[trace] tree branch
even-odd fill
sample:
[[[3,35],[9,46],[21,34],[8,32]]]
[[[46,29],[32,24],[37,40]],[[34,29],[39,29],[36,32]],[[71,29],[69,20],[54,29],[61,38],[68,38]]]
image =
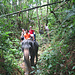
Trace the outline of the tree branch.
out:
[[[50,5],[54,5],[53,4],[64,2],[62,1],[57,1],[59,2],[55,2],[53,3],[47,4],[40,6],[35,7],[26,9],[24,10],[22,10],[15,12],[3,15],[0,16],[1,17],[9,16],[14,14],[18,14],[19,12],[23,12],[31,10],[38,8],[43,7]]]
[[[57,6],[54,10],[54,11],[59,9],[61,7],[65,5],[67,3],[65,2],[63,3],[59,6]]]

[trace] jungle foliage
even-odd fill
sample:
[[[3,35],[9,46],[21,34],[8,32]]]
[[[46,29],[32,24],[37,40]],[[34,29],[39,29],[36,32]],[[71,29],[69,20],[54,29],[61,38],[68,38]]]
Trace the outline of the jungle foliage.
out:
[[[48,9],[46,12],[47,7],[39,8],[38,9],[38,13],[37,12],[36,14],[36,10],[31,10],[27,12],[24,12],[16,14],[10,15],[11,16],[0,17],[0,52],[0,75],[23,75],[24,71],[20,68],[19,63],[21,57],[22,59],[23,54],[21,50],[20,42],[20,38],[21,30],[22,28],[29,29],[29,26],[32,25],[35,30],[37,38],[37,40],[39,43],[40,48],[38,49],[43,53],[41,53],[39,58],[38,63],[32,72],[32,73],[35,72],[35,75],[75,75],[75,40],[75,1],[73,0],[64,0],[62,3],[56,4],[49,6],[48,5]],[[49,1],[49,3],[57,2],[58,1],[62,1],[60,0],[18,0],[18,2],[17,4],[17,0],[1,0],[0,3],[0,16],[14,12],[19,11],[23,9],[34,7],[37,3],[37,5],[42,5],[47,3],[47,1]],[[40,29],[43,24],[43,30],[46,23],[48,24],[49,30],[50,38],[46,37],[46,33],[42,34],[44,35],[39,35],[39,29],[37,17],[40,18],[39,19]],[[48,40],[48,42],[44,42],[44,40],[39,38],[49,39]],[[38,14],[39,16],[39,17],[36,15]],[[48,44],[48,48],[47,46]]]

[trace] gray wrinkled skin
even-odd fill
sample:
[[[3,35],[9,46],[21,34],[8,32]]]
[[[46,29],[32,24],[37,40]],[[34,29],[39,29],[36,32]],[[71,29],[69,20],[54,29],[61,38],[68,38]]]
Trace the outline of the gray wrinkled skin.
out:
[[[33,42],[30,40],[23,40],[22,43],[22,49],[28,49],[32,46],[28,43],[32,42],[31,43]]]
[[[27,67],[27,70],[30,71],[31,66],[34,66],[34,59],[36,55],[36,64],[38,59],[38,56],[37,56],[38,55],[38,43],[30,40],[24,40],[22,41],[22,51],[24,53],[24,61]],[[27,58],[30,54],[31,58],[29,62],[29,58]],[[26,53],[26,55],[25,54]],[[25,52],[25,53],[24,52]],[[27,53],[26,52],[27,52]],[[30,64],[31,63],[31,64]]]
[[[30,49],[30,48],[37,51],[36,47],[37,48],[38,47],[38,43],[31,40],[23,40],[21,44],[22,44],[22,50],[26,49]]]

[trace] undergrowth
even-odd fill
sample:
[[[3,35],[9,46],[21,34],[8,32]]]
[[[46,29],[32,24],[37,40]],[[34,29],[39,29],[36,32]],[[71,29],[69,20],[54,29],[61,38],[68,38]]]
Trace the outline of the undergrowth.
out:
[[[40,49],[44,51],[40,54],[40,58],[37,65],[35,69],[35,75],[75,75],[75,70],[74,72],[75,68],[75,63],[74,61],[75,57],[74,53],[75,55],[75,38],[74,40],[75,34],[75,15],[74,15],[75,13],[73,8],[73,14],[72,11],[69,11],[69,12],[66,16],[64,20],[63,20],[61,25],[58,24],[58,26],[55,22],[56,25],[54,25],[54,27],[50,24],[55,24],[53,23],[52,22],[52,21],[49,23],[47,24],[50,25],[51,33],[49,33],[53,36],[50,36],[51,42],[50,40],[51,47],[50,45],[47,49],[47,46],[45,50],[44,48],[46,47],[41,48],[43,49]],[[43,43],[42,46],[44,45],[45,47],[47,43],[48,45],[47,41],[45,45]],[[46,39],[48,39],[47,36]],[[54,31],[51,31],[52,30]]]

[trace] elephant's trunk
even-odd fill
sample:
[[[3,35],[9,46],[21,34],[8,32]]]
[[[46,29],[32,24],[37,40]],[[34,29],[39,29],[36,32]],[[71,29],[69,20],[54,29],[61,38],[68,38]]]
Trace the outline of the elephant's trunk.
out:
[[[24,55],[26,59],[29,59],[29,49],[24,49]]]
[[[24,59],[26,67],[28,72],[31,71],[31,67],[29,59],[29,49],[24,49]]]

